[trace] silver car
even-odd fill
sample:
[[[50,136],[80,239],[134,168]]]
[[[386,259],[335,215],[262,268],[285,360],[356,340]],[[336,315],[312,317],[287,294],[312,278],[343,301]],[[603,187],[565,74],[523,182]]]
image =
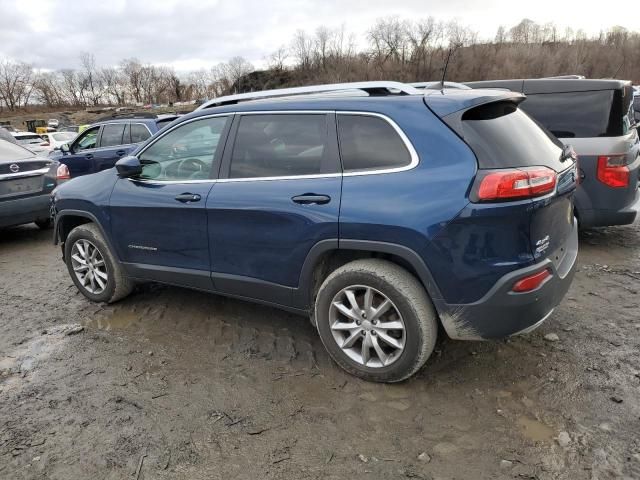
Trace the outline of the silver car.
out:
[[[640,166],[639,139],[635,123],[633,103],[633,89],[630,81],[575,78],[538,79],[483,81],[465,83],[473,88],[503,88],[524,93],[526,98],[520,107],[566,144],[570,144],[578,155],[581,183],[575,195],[575,208],[581,227],[633,224],[640,206],[639,173]]]

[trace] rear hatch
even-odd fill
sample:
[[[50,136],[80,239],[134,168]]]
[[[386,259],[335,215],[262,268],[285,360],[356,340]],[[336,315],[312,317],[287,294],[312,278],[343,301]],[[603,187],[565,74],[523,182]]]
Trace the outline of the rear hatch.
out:
[[[470,189],[469,198],[473,203],[498,206],[508,204],[521,209],[529,218],[529,232],[519,232],[527,236],[533,258],[538,262],[548,258],[558,267],[562,262],[575,231],[572,196],[576,186],[577,174],[575,155],[543,127],[520,109],[518,105],[524,97],[518,94],[510,95],[487,97],[484,103],[450,113],[441,118],[473,149],[479,164],[475,180]]]
[[[527,99],[522,103],[522,108],[546,127],[566,144],[571,144],[578,155],[583,189],[588,192],[590,203],[587,208],[615,210],[623,209],[634,202],[638,190],[640,161],[638,157],[639,150],[638,135],[635,127],[632,85],[627,85],[623,88],[586,91],[545,93],[527,93]]]
[[[51,187],[48,183],[54,183],[51,178],[47,179],[47,174],[51,171],[52,161],[38,157],[20,146],[0,140],[0,201],[11,200],[26,196],[43,193]]]

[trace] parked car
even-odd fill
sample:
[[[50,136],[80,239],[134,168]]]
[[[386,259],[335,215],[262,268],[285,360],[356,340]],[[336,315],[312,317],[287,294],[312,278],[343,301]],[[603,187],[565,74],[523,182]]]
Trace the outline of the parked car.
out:
[[[76,138],[77,134],[72,132],[67,132],[59,131],[57,132],[51,132],[44,134],[40,135],[47,144],[48,151],[52,151],[58,149],[60,149],[63,144],[67,144]]]
[[[8,132],[17,132],[18,130],[10,124],[8,123],[3,123],[1,124],[0,125],[0,130],[4,130]]]
[[[565,295],[573,276],[578,244],[572,199],[577,177],[576,164],[563,146],[517,107],[524,96],[516,92],[464,90],[422,91],[398,82],[365,82],[258,92],[215,99],[177,121],[115,164],[117,168],[73,180],[54,191],[55,237],[62,246],[64,261],[77,288],[92,302],[113,302],[128,295],[136,281],[157,281],[269,304],[311,317],[328,352],[346,370],[370,381],[395,382],[409,377],[421,367],[434,349],[439,322],[454,339],[498,338],[529,331],[546,319]]]
[[[629,81],[568,78],[570,79],[536,79],[471,82],[466,84],[474,88],[505,88],[526,94],[526,100],[520,105],[523,109],[565,143],[570,144],[578,154],[581,180],[575,199],[576,213],[581,227],[589,227],[632,224],[640,207],[639,172],[640,168],[639,143],[633,106],[633,89]]]
[[[34,222],[42,229],[51,227],[50,210],[50,194],[57,184],[56,175],[58,164],[50,159],[37,156],[31,151],[19,145],[0,139],[0,228]]]
[[[47,143],[39,134],[28,132],[13,132],[12,135],[18,144],[28,149],[37,154],[42,154],[46,155],[49,152]]]
[[[113,167],[117,160],[125,156],[163,127],[175,119],[175,115],[159,117],[155,115],[145,114],[127,114],[107,117],[88,127],[70,143],[61,145],[60,150],[51,151],[50,157],[55,159],[63,165],[62,174],[65,179],[98,172]]]
[[[47,126],[52,129],[57,129],[59,126],[59,120],[55,119],[49,119],[47,123]]]
[[[12,143],[17,144],[18,142],[10,132],[10,131],[0,127],[0,140],[4,140]]]

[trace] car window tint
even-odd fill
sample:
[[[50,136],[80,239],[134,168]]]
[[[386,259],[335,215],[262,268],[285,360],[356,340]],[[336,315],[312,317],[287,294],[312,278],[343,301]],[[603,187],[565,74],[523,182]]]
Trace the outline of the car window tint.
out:
[[[100,145],[101,147],[105,147],[121,145],[123,144],[123,134],[125,126],[124,122],[119,124],[108,124],[104,126],[101,138]]]
[[[324,160],[327,153],[327,117],[323,114],[265,114],[263,115],[245,115],[241,117],[233,150],[229,174],[230,178],[246,178],[305,175],[327,173]]]
[[[538,123],[512,102],[493,102],[470,109],[462,115],[462,127],[461,133],[465,141],[473,150],[477,158],[479,167],[484,169],[542,165],[557,169],[563,169],[561,162],[562,144]]]
[[[92,149],[96,147],[97,135],[100,127],[95,127],[85,131],[74,145],[74,150],[81,150]]]
[[[520,107],[532,116],[559,138],[584,138],[622,135],[623,112],[615,119],[611,118],[613,108],[614,90],[609,90],[597,91],[574,92],[541,94],[529,94],[523,102]]]
[[[161,137],[140,155],[140,161],[143,166],[141,178],[167,181],[205,179],[209,178],[215,156],[220,144],[220,138],[229,117],[213,117],[190,122],[180,126]]]
[[[345,114],[338,114],[338,128],[341,157],[344,171],[349,172],[396,168],[409,165],[411,161],[411,156],[405,144],[391,124],[382,118],[372,116]]]
[[[145,125],[136,123],[131,123],[130,129],[131,143],[138,143],[143,142],[148,139],[151,135],[148,129]]]

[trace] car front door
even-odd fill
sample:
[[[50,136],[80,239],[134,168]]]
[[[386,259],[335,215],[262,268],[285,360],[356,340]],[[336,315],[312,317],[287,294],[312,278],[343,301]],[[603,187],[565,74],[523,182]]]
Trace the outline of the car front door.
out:
[[[68,166],[71,178],[88,174],[95,172],[94,155],[97,145],[98,136],[101,126],[96,126],[86,130],[70,145],[69,152],[58,160]]]
[[[172,128],[142,149],[138,156],[143,167],[140,177],[117,180],[110,200],[112,236],[118,255],[132,277],[203,289],[211,289],[209,244],[207,234],[207,217],[205,207],[208,194],[214,185],[231,116],[212,116],[189,120]]]
[[[207,207],[213,281],[216,290],[232,295],[257,299],[294,307],[302,267],[308,254],[314,245],[324,240],[337,242],[341,186],[341,177],[335,130],[335,115],[330,112],[255,114],[237,114],[225,152],[219,180],[207,199]]]

